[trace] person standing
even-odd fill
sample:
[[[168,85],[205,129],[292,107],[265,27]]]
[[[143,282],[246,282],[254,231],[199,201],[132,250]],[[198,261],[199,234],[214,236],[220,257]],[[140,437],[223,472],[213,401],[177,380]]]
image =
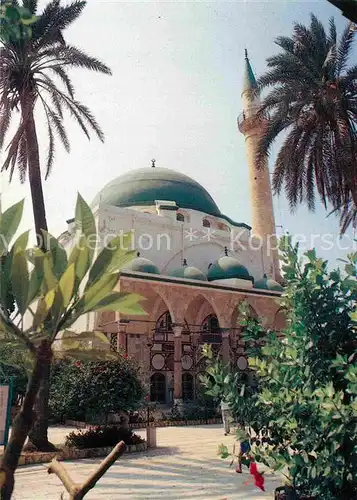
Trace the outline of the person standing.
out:
[[[224,429],[224,435],[226,435],[230,433],[230,407],[227,401],[223,399],[221,402],[221,408],[222,418]]]

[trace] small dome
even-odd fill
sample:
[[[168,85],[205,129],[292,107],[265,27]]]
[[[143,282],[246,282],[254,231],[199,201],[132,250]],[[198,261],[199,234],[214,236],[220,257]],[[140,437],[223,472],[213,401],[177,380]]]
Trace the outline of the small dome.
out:
[[[160,274],[160,272],[158,268],[153,262],[148,259],[140,257],[139,253],[138,256],[127,264],[123,269],[125,271],[141,272],[146,273],[156,274]]]
[[[254,288],[258,289],[282,292],[284,291],[284,289],[279,283],[274,280],[269,278],[265,275],[262,279],[258,280],[254,283]]]
[[[222,257],[212,264],[209,268],[207,276],[209,281],[219,280],[224,279],[232,279],[232,278],[248,280],[252,280],[252,279],[246,267],[241,264],[238,260],[232,257],[225,255],[227,256]]]
[[[176,269],[169,271],[168,274],[169,276],[188,279],[204,281],[207,281],[207,277],[197,268],[192,266],[188,266],[186,262],[186,260],[184,260],[184,265]]]

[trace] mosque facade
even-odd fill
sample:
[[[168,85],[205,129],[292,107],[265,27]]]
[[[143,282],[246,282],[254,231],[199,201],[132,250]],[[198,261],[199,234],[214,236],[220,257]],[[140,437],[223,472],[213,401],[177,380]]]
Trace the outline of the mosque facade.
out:
[[[238,129],[245,135],[250,185],[252,227],[244,222],[237,222],[221,212],[212,197],[205,188],[193,179],[178,172],[156,166],[154,159],[151,166],[129,172],[113,180],[102,189],[92,203],[92,207],[102,248],[113,236],[130,233],[130,248],[137,250],[137,256],[123,268],[116,289],[125,292],[137,293],[146,298],[142,305],[148,315],[136,317],[110,312],[92,313],[84,317],[76,327],[80,330],[100,330],[109,337],[111,349],[124,351],[139,362],[143,379],[150,385],[150,400],[165,404],[195,399],[200,374],[206,369],[201,347],[208,342],[215,353],[220,354],[224,362],[230,362],[240,370],[246,371],[248,367],[239,324],[239,307],[242,302],[247,303],[252,314],[260,318],[265,326],[280,330],[285,322],[279,303],[282,289],[277,253],[274,249],[275,224],[268,166],[257,170],[254,160],[257,142],[264,126],[264,119],[256,115],[260,103],[256,81],[246,53],[244,83],[242,95],[243,112],[238,119]],[[68,251],[73,243],[75,230],[73,221],[69,221],[67,230],[62,236],[62,241]]]

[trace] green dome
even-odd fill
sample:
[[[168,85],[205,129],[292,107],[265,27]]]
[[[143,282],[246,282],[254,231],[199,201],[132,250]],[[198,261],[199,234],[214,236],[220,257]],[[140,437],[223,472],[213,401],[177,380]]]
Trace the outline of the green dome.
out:
[[[265,275],[262,279],[258,280],[254,283],[254,288],[258,289],[282,292],[284,291],[284,289],[279,283],[274,280],[269,278]]]
[[[160,272],[157,266],[151,261],[145,258],[140,257],[136,257],[136,258],[129,262],[123,269],[125,271],[141,272],[146,273],[156,274],[160,274]]]
[[[246,267],[240,264],[238,260],[232,257],[227,256],[223,256],[211,265],[209,268],[207,276],[209,281],[237,278],[239,279],[250,280],[252,279]]]
[[[188,279],[196,280],[207,281],[206,277],[200,270],[195,267],[189,266],[186,265],[170,271],[168,273],[169,276]]]
[[[156,167],[152,168],[148,167],[131,171],[115,179],[105,186],[98,194],[93,201],[92,206],[102,203],[118,207],[143,206],[148,206],[155,205],[155,200],[175,201],[179,207],[196,210],[214,216],[222,217],[220,210],[208,192],[197,182],[185,175],[169,169]]]

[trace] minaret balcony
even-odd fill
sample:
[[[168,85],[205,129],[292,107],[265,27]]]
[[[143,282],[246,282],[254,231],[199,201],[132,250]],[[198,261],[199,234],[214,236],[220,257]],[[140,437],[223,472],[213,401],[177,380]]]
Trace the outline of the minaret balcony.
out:
[[[244,112],[239,115],[237,119],[237,123],[239,131],[243,134],[246,134],[246,132],[254,128],[262,126],[266,120],[266,116],[257,116],[255,112],[253,114],[250,110],[249,112]]]

